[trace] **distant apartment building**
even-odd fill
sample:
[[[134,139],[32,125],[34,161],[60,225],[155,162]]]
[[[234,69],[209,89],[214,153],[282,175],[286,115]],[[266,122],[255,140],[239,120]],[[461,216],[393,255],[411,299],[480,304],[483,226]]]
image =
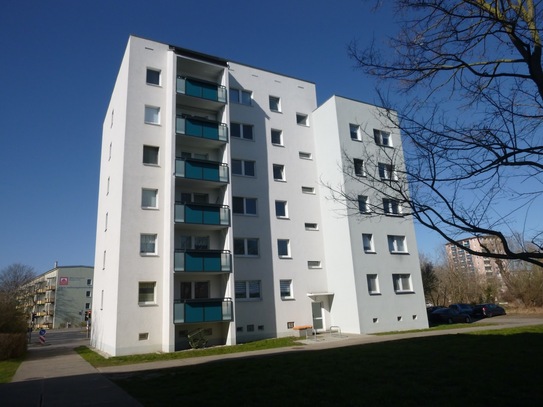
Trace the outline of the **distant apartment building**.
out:
[[[245,341],[294,335],[296,326],[311,326],[317,331],[336,329],[355,334],[424,328],[428,326],[413,222],[402,215],[400,202],[363,189],[346,177],[340,167],[346,165],[345,150],[357,158],[356,176],[378,175],[386,182],[396,175],[386,156],[403,154],[399,129],[376,118],[380,108],[334,95],[318,108],[314,83],[182,48],[131,36],[120,68],[103,126],[94,282],[92,346],[111,355],[174,351],[187,348],[189,335],[202,330],[212,345],[230,345]],[[320,181],[342,184],[350,194],[358,195],[358,208],[346,209],[348,203],[330,199],[330,192]],[[384,207],[387,215],[372,215],[372,204]]]
[[[87,266],[55,266],[54,268],[36,277],[22,288],[19,295],[29,321],[34,328],[41,328],[54,329],[80,325],[84,321],[85,315],[91,313],[93,288],[93,267]]]
[[[472,254],[462,248],[463,247],[478,251],[484,251],[483,247],[487,247],[491,250],[495,251],[502,247],[498,239],[493,236],[482,236],[480,237],[473,237],[460,240],[458,242],[462,247],[458,247],[457,245],[450,243],[445,244],[446,251],[449,264],[457,270],[487,276],[500,276],[500,271],[497,261],[492,258]],[[508,263],[504,260],[500,260],[503,262]]]

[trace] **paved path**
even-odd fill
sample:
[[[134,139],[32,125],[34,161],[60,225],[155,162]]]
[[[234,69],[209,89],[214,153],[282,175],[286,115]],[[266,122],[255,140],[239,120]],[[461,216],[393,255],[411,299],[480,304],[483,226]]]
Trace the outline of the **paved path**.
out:
[[[326,335],[319,335],[317,340],[310,339],[300,341],[307,346],[299,346],[242,353],[145,363],[96,369],[89,364],[72,349],[78,346],[89,343],[86,339],[48,346],[30,345],[26,360],[20,366],[10,384],[0,384],[0,407],[21,407],[32,406],[47,407],[104,406],[141,406],[141,404],[108,379],[104,374],[117,373],[126,373],[192,365],[218,360],[253,357],[289,352],[303,352],[419,337],[461,333],[485,329],[500,329],[506,327],[541,324],[543,320],[543,316],[529,316],[518,318],[508,316],[479,321],[471,327],[438,331],[430,331],[377,336],[345,334],[341,337]]]

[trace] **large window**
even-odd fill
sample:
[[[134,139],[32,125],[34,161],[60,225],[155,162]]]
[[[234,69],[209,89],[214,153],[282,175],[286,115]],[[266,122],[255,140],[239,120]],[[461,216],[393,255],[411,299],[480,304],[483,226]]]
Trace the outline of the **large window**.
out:
[[[279,97],[273,96],[269,96],[269,107],[271,111],[277,112],[281,112],[281,102]]]
[[[257,213],[257,206],[256,202],[257,202],[256,198],[233,197],[233,214],[256,215]]]
[[[399,201],[394,199],[384,198],[383,201],[383,209],[385,214],[392,215],[400,215],[401,213],[401,207]]]
[[[410,274],[393,274],[392,276],[393,280],[393,284],[394,290],[396,293],[407,292],[413,292],[411,281],[411,277]]]
[[[156,303],[155,296],[156,282],[139,282],[138,293],[138,304],[152,304]]]
[[[232,175],[239,175],[251,177],[255,177],[255,161],[251,161],[236,159],[232,159]]]
[[[374,253],[375,251],[373,239],[373,234],[368,234],[364,233],[363,235],[362,233],[362,239],[364,252],[369,253]]]
[[[156,254],[157,252],[156,244],[157,236],[156,234],[141,234],[140,239],[140,253],[146,255]]]
[[[294,297],[293,295],[292,284],[292,280],[280,280],[280,295],[282,299],[290,299]]]
[[[366,176],[364,161],[360,159],[354,159],[353,161],[354,171],[356,176]]]
[[[205,299],[210,298],[210,285],[209,281],[196,281],[192,282],[180,282],[180,300],[197,299]]]
[[[390,133],[385,131],[375,129],[373,130],[374,134],[374,139],[376,144],[378,145],[392,147],[392,139]]]
[[[378,165],[379,177],[384,180],[392,180],[396,181],[398,178],[397,179],[397,174],[393,165],[391,165],[383,163],[379,163]]]
[[[248,140],[254,140],[253,127],[254,126],[250,124],[234,123],[230,123],[230,135],[232,138],[236,138]]]
[[[246,280],[244,281],[235,281],[235,296],[236,300],[257,300],[261,299],[261,280]]]
[[[286,239],[278,239],[277,242],[278,254],[280,258],[289,258],[291,257],[290,250],[290,240]]]
[[[241,104],[250,106],[252,103],[252,93],[251,91],[243,90],[232,88],[230,88],[229,93],[229,99],[231,103]]]
[[[258,256],[259,252],[259,243],[257,238],[234,238],[234,255],[239,256]]]
[[[149,106],[145,106],[145,117],[144,119],[146,124],[160,124],[160,109],[159,107]]]
[[[273,164],[273,177],[275,181],[284,181],[286,180],[285,175],[285,169],[284,165],[278,164]]]
[[[275,200],[275,205],[276,217],[281,218],[288,218],[287,203],[287,201],[281,201]]]
[[[393,235],[388,235],[388,239],[389,251],[392,253],[407,253],[407,248],[405,240],[405,236]]]
[[[158,189],[142,189],[142,202],[141,204],[142,208],[158,208],[157,201]]]
[[[147,84],[156,85],[160,85],[160,80],[161,74],[160,70],[153,69],[149,68],[147,68],[146,77],[146,82]]]
[[[372,295],[379,294],[380,292],[378,278],[377,274],[367,274],[367,278],[368,290],[369,294]]]

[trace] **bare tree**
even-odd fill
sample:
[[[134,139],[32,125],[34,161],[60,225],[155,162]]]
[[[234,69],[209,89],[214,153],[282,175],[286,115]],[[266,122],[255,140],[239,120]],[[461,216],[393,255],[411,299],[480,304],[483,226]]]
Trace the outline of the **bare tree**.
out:
[[[543,137],[541,126],[543,122],[543,76],[541,31],[543,15],[543,6],[539,0],[395,0],[397,15],[401,20],[398,35],[382,47],[374,43],[364,49],[352,43],[348,51],[363,71],[393,85],[403,101],[392,102],[380,92],[384,124],[391,122],[402,131],[406,164],[397,165],[397,178],[388,182],[387,194],[399,200],[405,209],[403,216],[412,216],[421,224],[435,231],[447,241],[453,243],[466,235],[494,236],[501,241],[500,250],[484,247],[478,251],[466,247],[469,253],[500,259],[516,259],[543,266],[543,219],[540,215],[540,205],[543,198]],[[382,191],[382,179],[358,177],[362,187]],[[508,237],[520,231],[520,245],[511,246]],[[393,150],[387,150],[391,160],[395,160]],[[346,197],[351,203],[356,204],[356,197]]]
[[[23,307],[19,300],[26,300],[26,293],[24,289],[25,285],[33,279],[35,275],[33,268],[22,264],[16,263],[6,267],[0,271],[0,332],[4,333],[25,332],[27,325],[27,316]]]

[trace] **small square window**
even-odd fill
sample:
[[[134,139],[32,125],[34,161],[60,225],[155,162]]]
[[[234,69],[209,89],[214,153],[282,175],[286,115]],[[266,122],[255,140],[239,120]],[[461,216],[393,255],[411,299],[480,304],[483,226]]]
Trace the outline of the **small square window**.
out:
[[[351,139],[354,140],[361,140],[361,130],[359,125],[353,124],[349,124],[350,134]]]
[[[152,255],[157,253],[156,250],[156,245],[157,235],[155,234],[142,234],[140,237],[140,253],[144,255]]]
[[[380,294],[380,292],[377,274],[367,274],[367,277],[368,291],[370,295]]]
[[[156,85],[160,86],[160,70],[158,70],[147,68],[146,78],[146,82],[147,84]]]
[[[369,253],[373,253],[375,252],[373,239],[373,235],[371,234],[362,234],[363,248],[365,252]]]
[[[142,189],[142,202],[141,204],[142,208],[157,208],[157,200],[158,190],[154,189]]]
[[[280,280],[280,295],[282,299],[288,299],[293,298],[292,281],[293,280]]]
[[[278,254],[280,258],[289,258],[291,257],[290,252],[290,240],[286,239],[278,239],[277,242]]]
[[[374,139],[376,144],[382,146],[392,147],[392,141],[391,134],[388,132],[380,130],[375,129],[373,130],[374,134]]]
[[[138,304],[153,304],[156,302],[155,298],[156,292],[156,282],[139,282],[138,293]]]
[[[390,215],[401,215],[402,211],[399,201],[394,199],[383,198],[383,209],[385,214]]]
[[[381,163],[378,164],[378,169],[379,175],[382,180],[390,180],[397,181],[398,179],[396,171],[393,165],[392,165]]]
[[[276,199],[275,203],[276,217],[281,218],[288,218],[287,205],[287,201],[277,201]]]
[[[285,181],[285,170],[284,165],[277,164],[273,164],[273,177],[275,181]]]
[[[388,240],[389,250],[392,253],[408,253],[407,248],[405,240],[405,236],[389,235],[387,236]]]
[[[145,106],[145,117],[144,119],[146,124],[160,124],[160,108],[158,107],[149,106]]]
[[[277,112],[281,112],[281,106],[280,99],[279,97],[271,96],[269,98],[269,107],[271,111]]]
[[[143,163],[146,164],[154,165],[158,165],[159,147],[151,146],[145,146],[147,145],[143,146]]]
[[[283,146],[283,134],[281,130],[277,130],[273,129],[271,131],[271,143],[275,145]]]
[[[393,286],[396,293],[409,292],[413,292],[412,287],[410,274],[394,274],[392,275],[393,281]]]
[[[296,116],[296,121],[298,125],[307,126],[308,126],[308,115],[299,113],[297,113]]]

